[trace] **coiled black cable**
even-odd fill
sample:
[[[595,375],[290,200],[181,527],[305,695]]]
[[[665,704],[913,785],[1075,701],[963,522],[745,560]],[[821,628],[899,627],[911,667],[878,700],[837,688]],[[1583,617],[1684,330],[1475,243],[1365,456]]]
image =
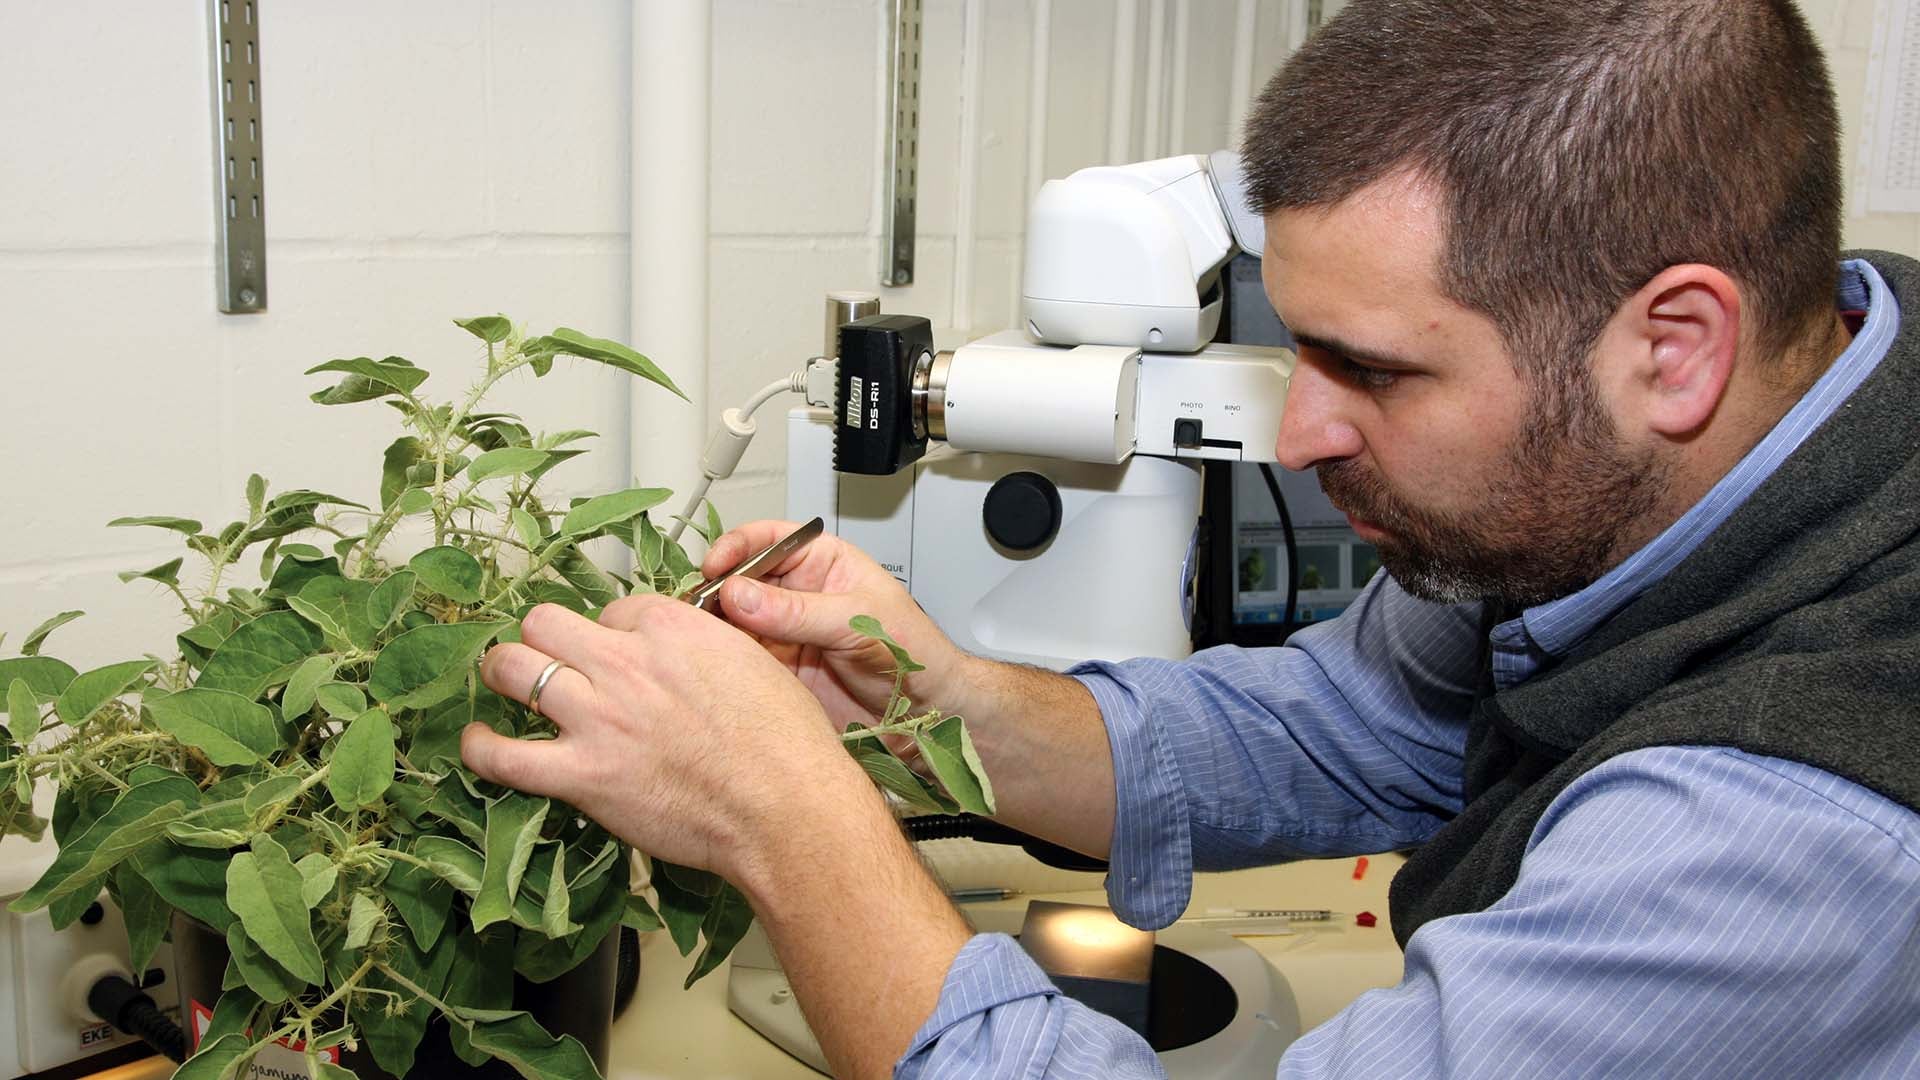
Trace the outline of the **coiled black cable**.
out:
[[[155,1002],[136,985],[122,976],[112,975],[100,979],[88,990],[87,1005],[95,1014],[121,1032],[138,1037],[174,1062],[184,1062],[187,1055],[185,1032],[162,1012]]]
[[[936,839],[967,838],[983,842],[1018,846],[1043,864],[1064,870],[1102,872],[1109,868],[1106,862],[1051,843],[988,819],[969,814],[954,815],[926,815],[907,818],[903,823],[909,839],[916,842]]]

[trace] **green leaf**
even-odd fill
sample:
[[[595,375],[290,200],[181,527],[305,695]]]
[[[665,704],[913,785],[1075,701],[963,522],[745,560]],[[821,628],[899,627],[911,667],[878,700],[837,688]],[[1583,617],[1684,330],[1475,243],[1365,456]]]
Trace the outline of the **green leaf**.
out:
[[[131,571],[121,572],[117,575],[123,583],[129,583],[135,580],[150,580],[163,584],[175,586],[179,585],[178,572],[184,562],[184,558],[177,558],[145,571]]]
[[[648,515],[643,514],[634,522],[633,545],[641,573],[650,581],[664,569],[664,536],[652,523]]]
[[[547,463],[550,456],[546,451],[510,446],[488,451],[477,456],[467,470],[465,475],[469,481],[475,483],[501,476],[524,475]]]
[[[644,933],[662,928],[664,924],[660,916],[646,900],[644,896],[630,893],[627,897],[621,920],[621,924],[639,932]]]
[[[174,1072],[171,1080],[225,1080],[233,1067],[252,1044],[251,1039],[240,1033],[227,1033],[216,1039],[203,1042],[198,1051]]]
[[[574,846],[576,854],[591,846],[595,837],[603,837],[604,841],[595,855],[570,876],[569,887],[576,891],[589,889],[611,868],[617,858],[628,853],[620,842],[596,827],[582,833]]]
[[[427,372],[398,357],[389,357],[381,361],[361,357],[350,359],[336,359],[307,370],[306,375],[328,372],[345,372],[350,376],[335,386],[311,395],[311,400],[324,405],[344,404],[376,399],[397,393],[409,394],[427,378]]]
[[[255,765],[286,744],[282,730],[268,707],[229,691],[195,687],[168,695],[149,693],[142,702],[158,728],[200,751],[218,766]]]
[[[379,707],[365,711],[352,721],[336,742],[326,783],[340,807],[350,810],[373,804],[386,792],[394,777],[395,741],[393,724],[387,712]]]
[[[358,891],[353,896],[350,909],[345,947],[349,949],[360,949],[367,945],[383,917],[380,905],[364,891]]]
[[[580,928],[569,921],[570,898],[564,867],[564,847],[555,852],[551,875],[546,884],[546,890],[542,910],[542,929],[550,939],[563,937]]]
[[[14,835],[24,837],[30,842],[38,843],[44,838],[47,822],[32,812],[28,804],[17,804],[12,808],[10,816],[0,811],[0,836]]]
[[[992,788],[963,722],[958,716],[950,716],[929,728],[914,732],[914,740],[939,781],[964,810],[984,816],[995,814]]]
[[[410,570],[401,570],[385,578],[374,588],[367,601],[367,620],[377,633],[389,626],[405,611],[412,600],[418,576]]]
[[[230,924],[225,933],[230,963],[229,976],[223,980],[223,988],[236,989],[243,986],[255,992],[266,1002],[277,1004],[287,1002],[302,991],[303,980],[269,956],[258,943],[249,938],[242,925],[236,922]]]
[[[318,984],[325,978],[321,959],[312,931],[310,912],[301,898],[303,879],[282,845],[263,833],[254,836],[250,851],[234,855],[227,872],[227,905],[239,918],[248,938],[295,976],[310,984]]]
[[[97,891],[102,876],[150,842],[163,836],[169,823],[178,819],[200,799],[197,787],[184,777],[171,776],[134,786],[118,797],[110,808],[70,842],[62,842],[57,857],[35,884],[9,906],[14,911],[24,914],[77,893]]]
[[[513,1012],[500,1019],[466,1021],[466,1032],[473,1048],[509,1065],[528,1080],[569,1080],[599,1077],[598,1069],[585,1047],[571,1035],[554,1038],[527,1012]]]
[[[318,687],[332,678],[340,659],[330,654],[310,657],[302,663],[289,678],[281,698],[282,715],[289,721],[298,721],[315,706]]]
[[[531,513],[516,506],[509,514],[516,533],[521,542],[530,550],[537,550],[544,545],[545,537],[537,521]]]
[[[259,474],[251,474],[246,485],[246,497],[251,515],[258,516],[262,511],[267,486],[264,477]]]
[[[459,947],[443,999],[472,1017],[487,1010],[505,1011],[512,1003],[513,994],[514,932],[508,928],[503,927],[485,933],[452,935],[452,939]],[[468,1029],[457,1022],[448,1028],[449,1040],[457,1056],[475,1067],[487,1064],[488,1055],[473,1048],[467,1037]]]
[[[375,699],[395,708],[426,708],[458,693],[474,673],[473,662],[497,633],[509,624],[505,620],[448,624],[430,624],[406,631],[386,646],[373,664],[367,689]]]
[[[33,629],[27,636],[20,649],[21,654],[25,656],[35,656],[47,636],[55,629],[83,615],[83,611],[71,610],[57,614]]]
[[[428,863],[433,872],[461,892],[471,897],[479,892],[484,872],[485,859],[480,852],[465,844],[445,836],[427,835],[415,839],[412,854]]]
[[[283,812],[303,791],[304,776],[296,774],[264,775],[260,769],[234,772],[207,790],[208,800],[190,818],[194,823],[219,828],[250,828],[254,821]]]
[[[319,628],[330,638],[361,650],[372,649],[376,631],[369,618],[369,604],[375,586],[365,581],[340,577],[319,577],[305,584],[297,595],[289,598],[288,605]]]
[[[551,450],[579,440],[599,437],[597,432],[580,429],[570,429],[545,435],[539,442],[540,448]]]
[[[159,664],[149,659],[112,664],[77,676],[60,695],[55,704],[57,715],[68,724],[76,727],[84,723],[109,702],[131,689]]]
[[[301,898],[307,909],[311,910],[318,907],[332,892],[338,880],[338,868],[329,856],[316,852],[305,856],[294,865],[302,877]]]
[[[845,744],[848,751],[872,780],[884,789],[901,797],[911,808],[930,813],[959,813],[961,807],[930,785],[874,739],[856,739]],[[866,725],[855,723],[849,725],[849,731],[865,730]]]
[[[156,891],[172,906],[224,933],[234,918],[225,901],[225,875],[228,858],[226,851],[162,845],[153,853],[144,853],[134,861]]]
[[[256,699],[272,685],[288,676],[308,657],[325,651],[322,634],[310,623],[292,611],[275,611],[260,616],[242,625],[223,641],[208,660],[196,682],[197,687],[230,691],[250,700]]]
[[[511,330],[510,320],[502,316],[492,315],[453,320],[456,325],[484,341],[492,344],[506,340]]]
[[[706,522],[707,526],[706,537],[710,545],[726,532],[717,509],[711,501],[707,499],[706,506]]]
[[[145,526],[161,528],[191,536],[200,533],[203,527],[201,522],[185,518],[161,516],[118,517],[108,523],[108,527],[122,527]]]
[[[456,547],[440,546],[424,550],[410,560],[408,568],[418,575],[421,584],[431,591],[462,605],[480,601],[484,572],[474,555]]]
[[[681,955],[689,955],[698,943],[700,928],[712,898],[682,886],[666,869],[672,865],[655,858],[653,884],[659,899],[659,914]]]
[[[129,938],[130,967],[136,972],[148,971],[154,953],[167,930],[171,909],[132,862],[124,862],[115,868],[113,876],[117,897]]]
[[[38,699],[25,679],[15,678],[8,686],[6,697],[9,716],[9,728],[14,742],[23,749],[38,735],[41,725],[41,709]]]
[[[0,684],[10,685],[14,679],[24,680],[40,699],[50,701],[61,695],[77,677],[75,669],[60,660],[44,657],[22,657],[0,660]]]
[[[344,1025],[331,1031],[323,1032],[315,1036],[308,1048],[314,1050],[324,1050],[343,1045],[354,1040],[354,1030],[351,1025]],[[336,1070],[335,1074],[324,1074],[329,1077],[342,1075],[348,1080],[353,1080],[354,1074],[328,1062],[322,1061],[317,1064]]]
[[[429,457],[430,449],[424,441],[412,436],[402,436],[389,445],[384,454],[380,495],[382,509],[390,508],[403,491],[409,487],[408,470]]]
[[[526,350],[529,354],[570,355],[606,364],[656,383],[686,400],[686,396],[661,369],[649,359],[621,343],[589,336],[571,328],[561,327],[554,330],[551,335],[526,342]]]
[[[662,488],[637,488],[591,498],[570,510],[563,520],[559,530],[560,535],[571,538],[583,537],[601,530],[610,525],[630,519],[671,497],[671,490]]]
[[[547,799],[513,793],[489,800],[487,809],[484,872],[471,911],[474,930],[483,930],[494,923],[509,920],[524,872],[551,804]]]
[[[223,992],[214,1008],[207,1031],[202,1035],[202,1045],[206,1044],[230,1034],[244,1034],[251,1029],[253,1016],[263,1003],[259,997],[243,986]]]
[[[341,565],[337,557],[327,557],[317,560],[302,559],[289,552],[283,552],[283,557],[273,573],[264,592],[267,597],[284,597],[296,595],[314,580],[327,577],[338,578],[343,576]]]
[[[402,516],[406,516],[422,513],[433,507],[433,492],[421,487],[409,487],[400,492],[393,505],[392,510]]]
[[[310,490],[298,489],[282,493],[270,501],[264,509],[264,519],[247,534],[247,543],[284,536],[313,527],[316,523],[315,508],[322,505],[336,505],[365,510],[364,505],[336,496]]]
[[[432,951],[447,923],[451,912],[454,890],[444,880],[425,868],[395,859],[391,864],[387,875],[380,886],[386,898],[408,928],[416,945],[424,952]]]
[[[323,683],[316,691],[316,700],[327,714],[335,719],[350,720],[365,710],[367,706],[366,697],[358,685],[342,682]]]
[[[849,620],[849,626],[861,635],[883,642],[895,660],[897,672],[910,673],[925,670],[924,666],[914,661],[904,648],[894,641],[876,619],[868,615],[858,615]]]
[[[672,579],[672,591],[680,591],[679,582],[691,579],[698,580],[699,570],[694,566],[681,545],[676,541],[668,541],[663,544],[663,554],[665,562],[665,571]]]
[[[514,733],[503,721],[505,701],[484,687],[477,687],[473,695],[457,695],[426,710],[414,729],[408,750],[408,756],[415,767],[437,772],[436,759],[444,758],[456,764],[460,761],[460,743],[462,732],[468,724],[479,721],[509,736]],[[441,784],[441,790],[459,785]]]
[[[714,900],[700,928],[707,943],[686,978],[684,987],[689,987],[719,966],[743,937],[753,921],[754,914],[743,894],[730,885],[726,885]]]
[[[620,597],[613,578],[602,571],[575,546],[570,544],[561,548],[551,561],[551,565],[595,607],[605,607]]]
[[[508,446],[530,447],[532,443],[531,433],[517,414],[501,413],[474,413],[467,416],[464,431],[468,438],[483,451],[497,449]]]
[[[250,830],[238,828],[209,828],[187,819],[171,823],[166,830],[167,838],[179,846],[225,852],[246,842],[250,835]]]
[[[352,1010],[352,1017],[376,1063],[391,1076],[409,1076],[418,1045],[433,1013],[423,1003],[413,1002],[413,994],[388,978],[378,967],[368,976],[369,987],[395,993],[413,1005],[403,1012],[389,1013],[382,995],[370,995]],[[414,948],[411,941],[403,938],[386,962],[412,983],[436,995],[445,995],[449,973],[458,955],[452,937],[430,952]]]

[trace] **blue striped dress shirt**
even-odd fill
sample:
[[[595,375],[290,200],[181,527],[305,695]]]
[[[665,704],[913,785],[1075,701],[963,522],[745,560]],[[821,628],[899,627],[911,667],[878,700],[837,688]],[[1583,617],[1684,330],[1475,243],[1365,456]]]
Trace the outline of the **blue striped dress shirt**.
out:
[[[1620,755],[1574,780],[1536,826],[1515,887],[1489,910],[1431,921],[1410,940],[1400,985],[1371,991],[1296,1042],[1278,1064],[1279,1077],[1920,1076],[1920,816],[1860,786],[1808,766],[1716,746],[1650,748]],[[1376,852],[1421,843],[1460,810],[1466,720],[1483,648],[1479,606],[1420,602],[1380,574],[1341,618],[1300,632],[1282,649],[1213,648],[1184,662],[1142,660],[1075,669],[1094,694],[1109,730],[1119,800],[1107,892],[1116,912],[1137,926],[1166,926],[1187,907],[1192,871],[1233,869],[1291,858]],[[1159,1077],[1154,1055],[1131,1031],[1061,995],[1009,937],[978,934],[953,962],[936,1008],[895,1070],[898,1077]],[[1575,645],[1683,560],[1857,389],[1890,347],[1901,317],[1895,299],[1870,264],[1844,264],[1838,307],[1868,313],[1856,340],[1800,403],[1699,503],[1659,537],[1582,592],[1529,610],[1491,631],[1496,682],[1511,687]]]

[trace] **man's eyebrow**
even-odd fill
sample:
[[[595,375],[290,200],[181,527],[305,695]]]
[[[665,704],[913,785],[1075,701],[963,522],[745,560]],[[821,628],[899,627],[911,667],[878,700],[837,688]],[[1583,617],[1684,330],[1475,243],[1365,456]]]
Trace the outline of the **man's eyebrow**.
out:
[[[1389,352],[1352,345],[1339,339],[1295,331],[1291,331],[1293,338],[1298,344],[1336,354],[1354,360],[1400,368],[1413,368],[1421,366],[1414,361]]]

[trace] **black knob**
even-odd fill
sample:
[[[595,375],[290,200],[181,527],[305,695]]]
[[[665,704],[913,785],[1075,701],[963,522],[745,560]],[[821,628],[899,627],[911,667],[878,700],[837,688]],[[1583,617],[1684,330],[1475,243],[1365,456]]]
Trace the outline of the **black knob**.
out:
[[[994,483],[987,494],[983,509],[984,523],[990,537],[1003,547],[1019,552],[1033,551],[1047,545],[1057,533],[1063,517],[1062,503],[1056,485],[1046,477],[1038,473],[1022,471],[1008,474]]]

